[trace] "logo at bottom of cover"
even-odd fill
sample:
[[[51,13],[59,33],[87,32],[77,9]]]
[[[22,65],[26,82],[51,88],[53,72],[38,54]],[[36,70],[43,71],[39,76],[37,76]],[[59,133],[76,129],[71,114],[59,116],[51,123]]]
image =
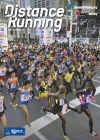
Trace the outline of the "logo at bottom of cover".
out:
[[[25,128],[5,128],[5,135],[25,135]]]

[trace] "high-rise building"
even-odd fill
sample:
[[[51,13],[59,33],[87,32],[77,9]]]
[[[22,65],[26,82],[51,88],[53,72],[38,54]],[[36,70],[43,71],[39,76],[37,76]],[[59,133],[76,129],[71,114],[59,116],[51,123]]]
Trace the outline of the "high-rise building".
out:
[[[17,5],[19,1],[17,0],[0,0],[0,23],[6,23],[8,26],[9,19],[5,17],[5,13],[6,5],[14,5],[15,7],[16,3]],[[20,30],[18,28],[14,29],[13,28],[13,27],[9,28],[8,29],[8,38],[10,39],[17,38],[21,38],[22,37],[21,34]]]
[[[30,6],[32,8],[47,8],[49,10],[51,8],[56,8],[56,9],[60,8],[64,8],[65,9],[65,13],[66,11],[68,2],[66,1],[68,0],[19,0],[20,7],[25,7],[26,8]],[[31,31],[30,34],[30,38],[35,38],[36,35],[37,37],[36,28],[31,28],[30,31]],[[64,21],[63,24],[64,25],[65,25]],[[26,31],[27,33],[27,30]]]

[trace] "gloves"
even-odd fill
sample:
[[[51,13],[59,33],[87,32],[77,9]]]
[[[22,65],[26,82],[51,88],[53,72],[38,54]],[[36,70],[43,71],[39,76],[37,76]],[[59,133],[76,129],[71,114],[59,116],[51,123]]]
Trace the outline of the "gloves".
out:
[[[84,104],[86,103],[82,100],[80,101],[83,106]]]
[[[92,95],[91,100],[94,100],[94,96],[93,97]]]

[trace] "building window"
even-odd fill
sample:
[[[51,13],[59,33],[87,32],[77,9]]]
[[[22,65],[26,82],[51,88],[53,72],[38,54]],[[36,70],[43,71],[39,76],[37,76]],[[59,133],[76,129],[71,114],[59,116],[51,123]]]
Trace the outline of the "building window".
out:
[[[41,1],[38,1],[38,8],[41,8]]]
[[[1,7],[1,19],[3,19],[3,9]]]
[[[47,3],[47,8],[49,6],[50,2],[48,0]]]
[[[37,8],[37,2],[35,2],[34,5],[35,8]]]
[[[45,2],[42,2],[42,6],[44,9],[45,5]]]

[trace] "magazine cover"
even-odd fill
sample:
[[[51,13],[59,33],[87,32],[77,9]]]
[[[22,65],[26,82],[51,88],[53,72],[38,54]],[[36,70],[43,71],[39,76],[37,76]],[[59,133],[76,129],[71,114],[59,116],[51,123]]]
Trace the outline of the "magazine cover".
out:
[[[93,139],[100,140],[100,0],[0,0],[0,140],[95,140]]]

